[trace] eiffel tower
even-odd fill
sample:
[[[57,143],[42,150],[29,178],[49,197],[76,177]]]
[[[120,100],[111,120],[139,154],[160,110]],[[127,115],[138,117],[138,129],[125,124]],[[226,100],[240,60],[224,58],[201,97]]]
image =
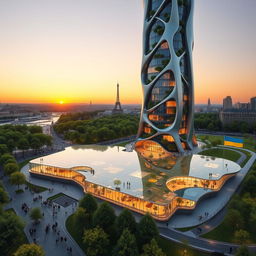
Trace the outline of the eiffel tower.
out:
[[[123,113],[123,110],[121,106],[119,95],[119,83],[117,83],[117,94],[115,106],[113,110],[112,109],[112,114],[118,114]]]

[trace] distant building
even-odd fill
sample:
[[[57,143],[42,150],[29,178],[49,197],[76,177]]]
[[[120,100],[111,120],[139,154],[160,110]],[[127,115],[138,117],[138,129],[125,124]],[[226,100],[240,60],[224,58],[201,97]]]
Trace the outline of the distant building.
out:
[[[233,107],[232,100],[231,96],[227,96],[227,97],[223,99],[223,110],[232,109]]]
[[[239,109],[232,109],[234,110],[222,111],[220,112],[219,116],[221,121],[223,125],[230,124],[231,124],[236,121],[239,122],[246,122],[250,126],[256,123],[256,111],[252,111],[244,109],[245,110]]]
[[[250,107],[252,111],[256,111],[256,97],[254,97],[250,99]]]
[[[212,108],[211,107],[211,101],[209,97],[207,107],[207,112],[211,112]]]
[[[239,102],[235,104],[234,107],[235,109],[242,110],[246,110],[247,111],[251,109],[250,104],[251,103],[241,103]]]

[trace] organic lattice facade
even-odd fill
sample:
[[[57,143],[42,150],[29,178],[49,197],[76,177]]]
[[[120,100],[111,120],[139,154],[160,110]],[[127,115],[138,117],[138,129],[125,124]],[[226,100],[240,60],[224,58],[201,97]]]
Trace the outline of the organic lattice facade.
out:
[[[138,141],[151,140],[160,144],[167,150],[173,152],[183,152],[186,150],[191,150],[196,144],[194,137],[193,124],[194,102],[192,60],[193,36],[193,18],[194,0],[144,0],[145,16],[143,36],[143,48],[142,81],[144,98],[138,135]]]

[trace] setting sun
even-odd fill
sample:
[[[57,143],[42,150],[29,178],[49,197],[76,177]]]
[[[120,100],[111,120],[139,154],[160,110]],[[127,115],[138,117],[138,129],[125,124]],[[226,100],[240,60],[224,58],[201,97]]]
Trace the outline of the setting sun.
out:
[[[64,104],[64,102],[62,99],[60,102],[59,100],[59,104],[62,104],[60,105]]]

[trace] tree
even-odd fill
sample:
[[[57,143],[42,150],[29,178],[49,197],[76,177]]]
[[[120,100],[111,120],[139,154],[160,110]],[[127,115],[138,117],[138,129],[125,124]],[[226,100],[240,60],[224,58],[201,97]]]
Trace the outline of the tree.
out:
[[[0,144],[0,155],[2,155],[9,152],[9,150],[7,146],[5,145],[7,144]]]
[[[9,199],[8,194],[0,185],[0,205],[3,204],[5,204],[9,202]]]
[[[26,180],[26,178],[24,174],[20,172],[15,172],[11,174],[10,177],[10,183],[13,185],[17,185],[19,189],[19,185],[25,184]]]
[[[143,216],[139,223],[138,227],[139,233],[140,241],[142,245],[149,243],[153,239],[157,239],[159,235],[159,233],[156,225],[152,217],[148,214],[144,215],[146,216]]]
[[[40,208],[36,207],[37,208],[32,208],[30,212],[30,216],[31,220],[35,221],[36,223],[41,219],[42,219],[43,216],[42,215]]]
[[[15,172],[18,172],[19,170],[19,166],[17,164],[13,163],[8,163],[4,165],[4,172],[6,175],[10,175]]]
[[[122,234],[117,243],[116,248],[115,246],[114,251],[113,255],[122,256],[135,256],[139,255],[135,237],[128,229],[124,229],[123,233]]]
[[[121,213],[117,218],[116,220],[116,224],[118,236],[120,236],[126,228],[133,234],[135,234],[136,233],[137,225],[134,217],[131,212],[127,209],[124,209]]]
[[[4,153],[6,154],[1,155],[0,160],[0,164],[5,165],[7,161],[12,160],[14,161],[12,162],[16,162],[16,160],[11,154],[7,153]]]
[[[76,226],[80,233],[82,234],[84,229],[86,228],[90,228],[91,226],[91,219],[89,215],[84,208],[80,207],[78,207],[74,215],[75,223]]]
[[[19,242],[21,238],[23,233],[24,223],[17,215],[11,212],[5,212],[1,214],[0,215],[0,249],[1,255],[8,255],[8,251]]]
[[[143,247],[143,252],[141,256],[166,256],[166,255],[158,245],[155,239],[152,239],[150,243],[149,244],[145,244]]]
[[[234,209],[230,209],[227,214],[226,217],[226,223],[227,223],[229,227],[233,229],[233,231],[237,229],[241,229],[243,227],[244,223],[243,219],[239,211]]]
[[[249,241],[250,236],[248,232],[244,230],[240,229],[241,230],[236,231],[234,235],[235,241],[240,244],[244,244]]]
[[[31,134],[32,133],[42,133],[43,131],[42,132],[42,127],[41,126],[31,125],[33,126],[29,126],[28,128]]]
[[[114,185],[118,188],[121,184],[121,180],[117,179],[114,180]]]
[[[14,256],[44,256],[45,254],[42,247],[38,245],[34,244],[24,244],[20,246],[14,254]]]
[[[27,139],[23,137],[21,138],[20,138],[17,144],[18,148],[21,150],[22,150],[23,154],[23,158],[24,156],[25,151],[29,149],[29,143]]]
[[[80,200],[79,205],[79,206],[85,209],[87,213],[91,214],[91,215],[97,210],[98,204],[97,206],[97,201],[95,199],[91,194],[88,193]]]
[[[250,256],[250,253],[247,247],[243,245],[242,247],[241,245],[240,249],[239,247],[235,255],[236,256]]]
[[[32,149],[36,151],[37,153],[37,150],[41,148],[42,145],[40,141],[37,137],[32,137],[30,145]]]
[[[102,256],[107,255],[109,243],[108,236],[104,231],[104,230],[99,227],[95,227],[97,228],[87,230],[84,232],[83,241],[84,245],[85,243],[86,250],[86,254],[89,256]]]
[[[113,209],[108,203],[104,202],[99,207],[95,212],[93,218],[93,222],[94,226],[98,226],[102,228],[108,235],[112,234],[113,230],[113,226],[115,222],[115,219],[116,217]]]
[[[13,139],[9,139],[6,144],[10,152],[14,152],[13,151],[15,148],[16,144],[14,140]]]

